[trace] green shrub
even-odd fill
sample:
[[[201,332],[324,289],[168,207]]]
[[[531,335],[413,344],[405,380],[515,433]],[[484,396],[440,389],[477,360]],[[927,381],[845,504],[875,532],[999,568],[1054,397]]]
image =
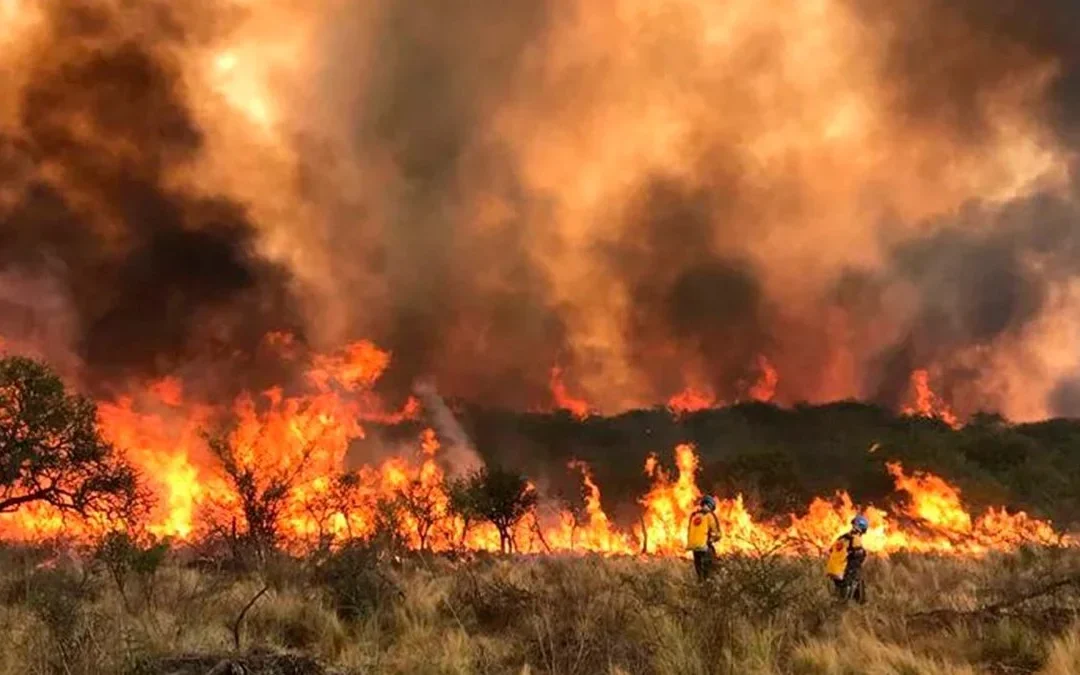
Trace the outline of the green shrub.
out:
[[[339,617],[345,620],[357,620],[389,608],[401,598],[401,591],[380,562],[377,549],[367,544],[356,542],[327,557],[315,571],[315,579],[327,592]]]

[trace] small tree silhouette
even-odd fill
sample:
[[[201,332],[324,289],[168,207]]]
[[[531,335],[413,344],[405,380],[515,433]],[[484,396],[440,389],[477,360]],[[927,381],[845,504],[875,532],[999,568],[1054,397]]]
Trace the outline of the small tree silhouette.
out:
[[[500,548],[503,553],[511,553],[514,548],[512,533],[516,524],[536,506],[538,494],[525,477],[520,474],[498,467],[491,468],[483,467],[471,475],[451,493],[455,500],[455,510],[462,516],[461,509],[477,518],[493,523],[500,535]]]
[[[246,543],[260,565],[266,562],[267,556],[277,548],[280,540],[279,527],[281,515],[287,501],[310,458],[313,446],[309,445],[302,453],[293,466],[274,470],[261,469],[258,465],[241,460],[232,445],[225,436],[208,437],[208,446],[220,463],[224,475],[239,503],[245,527],[242,533],[230,533],[234,543]]]
[[[445,509],[441,499],[442,493],[442,486],[438,484],[432,485],[425,485],[421,480],[412,480],[407,487],[398,490],[398,501],[403,511],[414,520],[420,551],[426,550],[430,534],[435,525],[446,516]]]
[[[88,398],[67,392],[61,379],[42,363],[23,357],[0,358],[0,513],[14,511],[30,503],[46,503],[62,512],[84,516],[95,515],[115,519],[130,517],[140,499],[135,472],[102,437],[97,427],[97,408]]]
[[[345,472],[332,475],[325,490],[312,491],[304,497],[303,508],[316,525],[317,529],[315,544],[319,552],[328,553],[335,541],[343,538],[347,541],[354,539],[351,516],[359,507],[361,500],[359,493],[360,477],[356,472]],[[335,528],[334,523],[338,518],[341,528]]]
[[[460,519],[462,527],[460,535],[460,540],[457,544],[459,548],[465,549],[467,544],[468,536],[471,526],[483,518],[478,512],[475,497],[468,479],[455,479],[447,481],[446,488],[449,499],[449,507],[450,513]]]

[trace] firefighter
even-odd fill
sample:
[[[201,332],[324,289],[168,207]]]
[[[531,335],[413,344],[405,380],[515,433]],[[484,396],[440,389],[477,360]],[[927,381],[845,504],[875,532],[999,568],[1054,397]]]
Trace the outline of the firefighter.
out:
[[[826,573],[833,583],[838,596],[845,600],[855,599],[861,603],[865,601],[865,593],[860,573],[867,554],[862,544],[862,538],[867,532],[869,525],[867,518],[860,513],[852,521],[852,529],[837,539],[831,548],[826,563]]]
[[[709,575],[715,555],[714,543],[720,539],[720,524],[716,512],[716,500],[711,496],[707,495],[701,498],[698,509],[690,516],[687,539],[687,549],[692,551],[695,571],[699,580],[704,581]]]

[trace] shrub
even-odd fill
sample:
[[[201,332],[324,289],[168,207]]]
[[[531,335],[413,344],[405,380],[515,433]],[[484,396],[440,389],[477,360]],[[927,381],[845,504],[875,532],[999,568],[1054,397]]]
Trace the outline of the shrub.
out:
[[[70,674],[100,672],[97,660],[99,647],[93,639],[94,618],[90,612],[90,604],[99,597],[100,590],[91,577],[69,568],[39,568],[25,578],[14,582],[7,588],[6,599],[14,604],[22,604],[43,624],[46,650],[36,655],[51,672]]]
[[[361,542],[356,542],[327,557],[315,571],[316,581],[326,589],[337,613],[343,620],[357,620],[390,608],[402,595],[396,583],[382,568],[376,548]]]
[[[325,608],[319,600],[297,592],[274,593],[254,607],[247,619],[246,629],[254,642],[300,651],[334,657],[338,655],[346,643],[346,633],[338,618],[332,611]]]
[[[470,570],[463,570],[456,578],[447,600],[448,613],[454,612],[474,629],[488,631],[506,630],[515,626],[535,603],[536,599],[533,593],[512,581],[495,576],[488,578],[482,578]]]
[[[168,553],[169,545],[167,541],[145,545],[141,545],[124,532],[114,532],[106,536],[99,544],[93,556],[104,566],[113,580],[126,606],[130,610],[127,592],[130,578],[134,577],[140,583],[147,604],[152,603],[154,579]]]

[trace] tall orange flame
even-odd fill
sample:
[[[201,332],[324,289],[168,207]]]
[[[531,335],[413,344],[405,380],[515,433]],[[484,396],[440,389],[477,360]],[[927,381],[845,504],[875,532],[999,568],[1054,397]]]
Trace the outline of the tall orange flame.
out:
[[[910,380],[911,400],[903,409],[903,414],[940,419],[953,428],[960,428],[959,420],[948,404],[933,391],[930,384],[930,373],[924,369],[918,369],[912,372]]]

